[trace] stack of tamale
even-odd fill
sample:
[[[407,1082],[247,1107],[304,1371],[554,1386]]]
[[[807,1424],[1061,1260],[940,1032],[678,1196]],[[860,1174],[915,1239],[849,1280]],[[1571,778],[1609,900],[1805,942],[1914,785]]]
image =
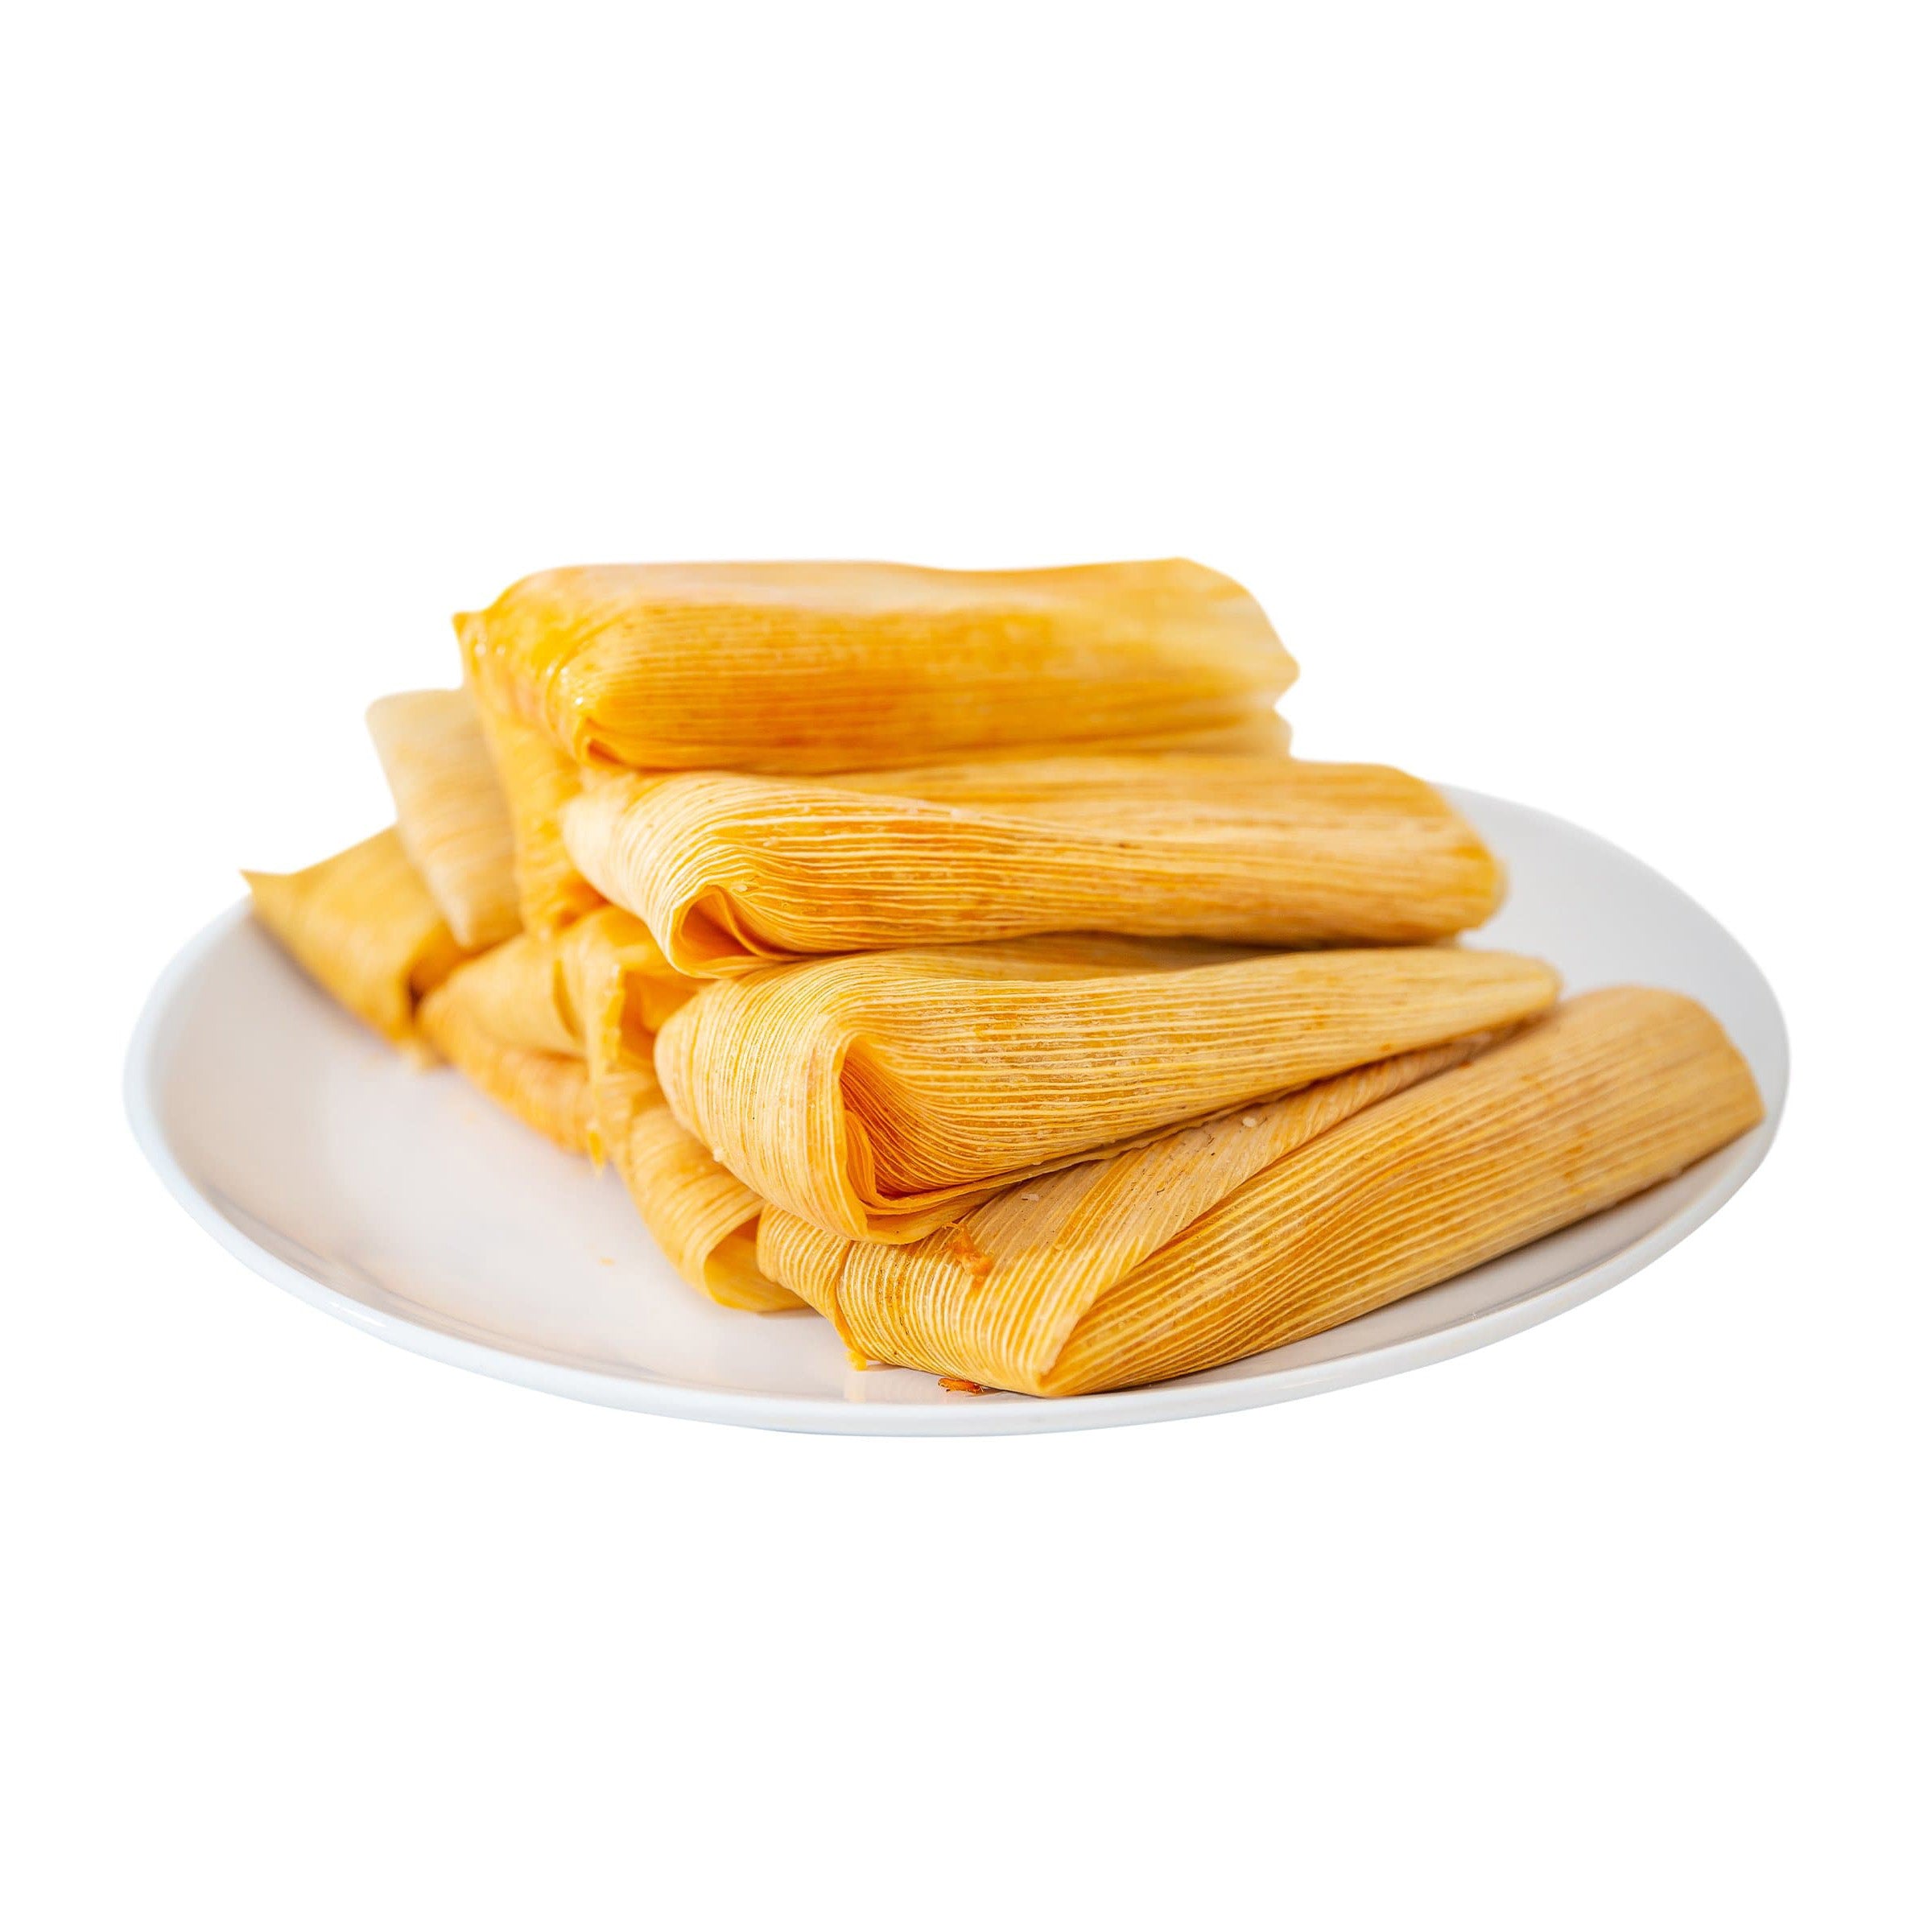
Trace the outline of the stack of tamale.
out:
[[[1430,786],[1390,769],[1296,760],[1274,708],[1295,669],[1257,605],[1227,577],[1183,562],[984,574],[865,564],[650,566],[559,570],[526,580],[458,624],[462,687],[382,699],[369,722],[396,805],[394,828],[300,873],[248,876],[258,915],[319,982],[407,1054],[442,1059],[558,1146],[616,1166],[649,1229],[691,1286],[730,1308],[817,1310],[859,1358],[1046,1397],[1150,1382],[1268,1349],[1382,1306],[1656,1184],[1748,1129],[1761,1112],[1750,1072],[1713,1018],[1681,995],[1624,988],[1569,1000],[1542,962],[1459,943],[1501,900],[1501,869],[1470,826]]]

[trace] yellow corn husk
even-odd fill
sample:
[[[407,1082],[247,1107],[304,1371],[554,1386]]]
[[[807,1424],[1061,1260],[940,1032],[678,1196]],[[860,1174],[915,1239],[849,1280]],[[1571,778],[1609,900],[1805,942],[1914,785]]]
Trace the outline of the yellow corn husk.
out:
[[[592,1151],[614,1164],[649,1231],[687,1282],[724,1306],[765,1312],[799,1307],[799,1298],[763,1275],[755,1262],[753,1234],[762,1203],[675,1120],[651,1071],[652,1032],[675,1009],[683,989],[663,972],[661,955],[630,916],[609,908],[578,922],[557,943],[564,963],[568,999],[587,1058],[592,1109]]]
[[[465,983],[469,968],[459,972],[423,1001],[419,1017],[422,1029],[441,1054],[488,1097],[569,1153],[589,1154],[592,1146],[592,1099],[588,1071],[580,1055],[508,1044],[489,1030],[469,1001]]]
[[[800,956],[1087,929],[1155,937],[1187,935],[1274,945],[1433,941],[1482,923],[1501,901],[1503,872],[1473,830],[1429,785],[1386,767],[1302,762],[1278,757],[1170,755],[991,762],[839,778],[835,784],[718,773],[605,780],[588,788],[564,813],[564,840],[580,869],[605,897],[642,917],[680,971],[724,976]]]
[[[540,938],[553,935],[604,902],[601,896],[580,874],[565,848],[561,831],[561,814],[582,787],[583,773],[539,729],[495,708],[478,693],[477,711],[493,758],[512,825],[514,878],[522,926]]]
[[[418,1002],[444,981],[465,956],[392,828],[316,865],[290,875],[244,872],[256,915],[314,979],[339,1002],[413,1059],[425,1062],[434,1057],[416,1024]]]
[[[857,955],[784,967],[712,985],[670,1018],[657,1039],[656,1071],[677,1118],[758,1195],[836,1233],[905,1242],[953,1220],[1005,1183],[1372,1060],[1521,1021],[1548,1009],[1558,982],[1547,965],[1515,956],[1427,947],[1245,956],[1199,943],[1064,935],[997,944]]]
[[[833,771],[919,763],[1005,745],[1162,744],[1220,730],[1271,710],[1295,670],[1258,605],[1232,580],[1191,563],[1170,561],[1009,572],[959,572],[863,563],[609,566],[555,570],[522,580],[485,611],[456,619],[474,678],[494,707],[540,728],[576,762],[642,769]]]
[[[1656,1185],[1750,1129],[1763,1113],[1752,1074],[1715,1020],[1692,1000],[1652,989],[1626,987],[1583,996],[1464,1065],[1439,1071],[1428,1054],[1352,1071],[1273,1104],[1002,1193],[956,1226],[907,1248],[838,1241],[774,1208],[765,1216],[758,1248],[760,1264],[834,1320],[855,1353],[1041,1396],[1087,1393],[1184,1375],[1302,1339],[1440,1282]]]
[[[513,935],[520,926],[510,818],[472,696],[461,690],[410,691],[382,698],[369,707],[366,722],[397,808],[398,834],[407,854],[460,944],[473,951],[493,946]]]

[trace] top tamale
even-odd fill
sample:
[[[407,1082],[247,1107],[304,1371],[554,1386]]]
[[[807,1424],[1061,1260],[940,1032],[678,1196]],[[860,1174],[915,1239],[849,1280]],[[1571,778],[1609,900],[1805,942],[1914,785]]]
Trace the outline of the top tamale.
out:
[[[1234,581],[1195,564],[1171,560],[1020,572],[950,572],[865,562],[592,566],[549,571],[516,584],[486,610],[456,619],[473,675],[491,704],[542,729],[578,764],[646,769],[826,772],[921,763],[1007,745],[1162,745],[1228,729],[1269,712],[1295,669],[1257,603]]]

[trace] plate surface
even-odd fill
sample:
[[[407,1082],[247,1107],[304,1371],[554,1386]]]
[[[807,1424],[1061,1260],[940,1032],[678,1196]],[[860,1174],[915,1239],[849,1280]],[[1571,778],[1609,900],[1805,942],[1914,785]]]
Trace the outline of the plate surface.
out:
[[[850,1368],[831,1326],[812,1314],[762,1316],[716,1308],[677,1278],[639,1224],[614,1174],[598,1174],[494,1109],[451,1070],[416,1073],[308,981],[237,906],[216,920],[179,954],[151,995],[129,1051],[126,1096],[135,1137],[172,1193],[222,1245],[279,1286],[385,1340],[446,1362],[580,1399],[670,1415],[766,1426],[861,1434],[994,1434],[1113,1425],[1225,1411],[1307,1395],[1418,1366],[1496,1340],[1583,1302],[1674,1245],[1730,1196],[1763,1158],[1787,1088],[1788,1042],[1772,990],[1748,955],[1707,912],[1657,873],[1596,836],[1530,808],[1466,792],[1450,793],[1510,866],[1511,898],[1480,940],[1552,960],[1572,990],[1634,980],[1690,993],[1715,1012],[1754,1068],[1769,1117],[1752,1133],[1649,1194],[1436,1287],[1310,1340],[1217,1369],[1148,1388],[1061,1400],[947,1393],[926,1373]]]

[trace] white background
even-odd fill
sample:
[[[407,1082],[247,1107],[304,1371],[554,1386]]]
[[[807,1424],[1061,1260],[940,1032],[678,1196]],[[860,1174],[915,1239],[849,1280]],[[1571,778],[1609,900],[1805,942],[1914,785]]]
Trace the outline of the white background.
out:
[[[1926,1913],[1926,656],[1932,609],[1928,17],[1912,6],[1010,8],[31,7],[0,56],[5,180],[6,1264],[2,1912],[14,1924],[230,1925],[1908,1925]],[[1759,957],[1787,1007],[1797,1071],[1781,1141],[1739,1200],[1651,1271],[1579,1312],[1472,1358],[1287,1409],[1100,1435],[919,1443],[766,1436],[576,1407],[391,1352],[275,1294],[199,1234],[141,1165],[118,1111],[119,1057],[147,985],[251,865],[297,865],[374,828],[386,810],[359,717],[374,694],[454,675],[448,617],[538,566],[586,559],[861,555],[976,565],[1192,554],[1249,584],[1304,664],[1290,705],[1306,753],[1382,758],[1542,805],[1624,844],[1702,898]]]

